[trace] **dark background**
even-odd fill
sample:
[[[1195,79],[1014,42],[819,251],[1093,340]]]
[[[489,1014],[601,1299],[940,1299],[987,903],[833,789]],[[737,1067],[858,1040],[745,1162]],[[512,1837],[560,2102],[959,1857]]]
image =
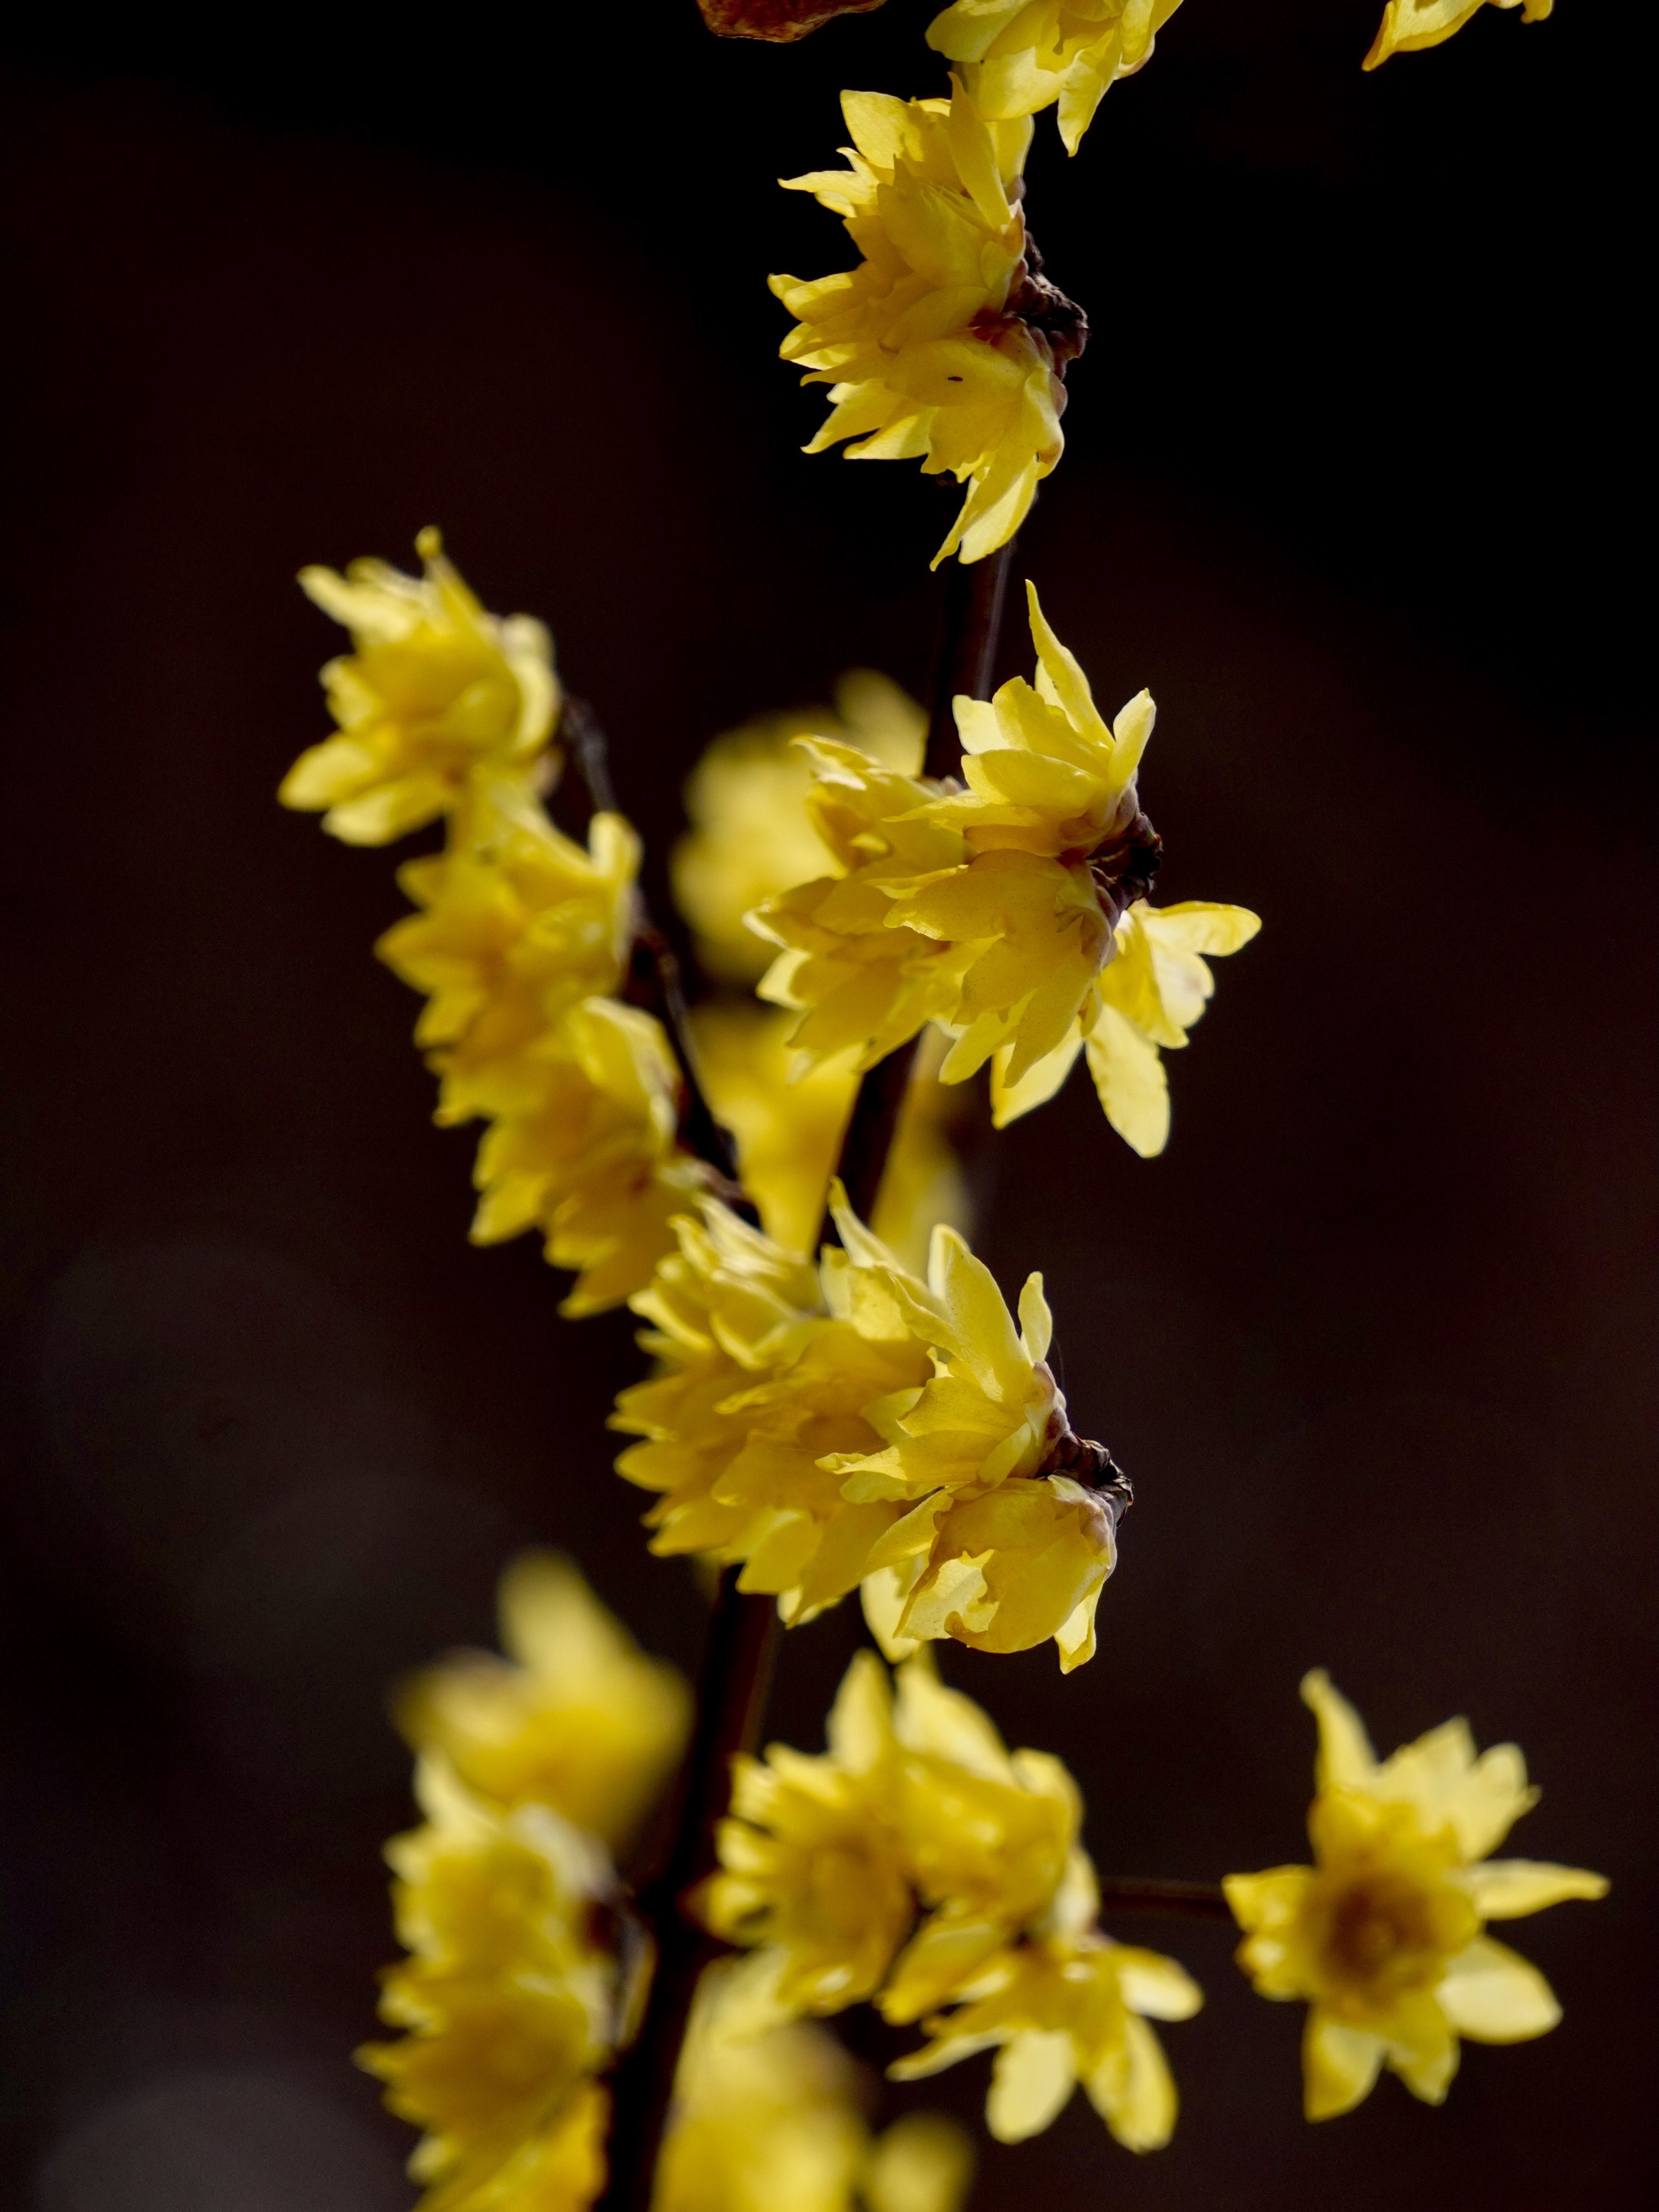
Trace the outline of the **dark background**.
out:
[[[872,662],[921,689],[937,595],[927,557],[951,501],[910,469],[799,457],[822,400],[771,358],[785,324],[761,282],[845,265],[834,222],[776,175],[822,164],[840,137],[835,90],[938,89],[911,0],[789,50],[717,45],[690,1],[391,17],[383,9],[67,16],[6,33],[5,1533],[0,1699],[0,2002],[4,2009],[3,2203],[44,2212],[380,2212],[409,2203],[395,2126],[347,2057],[389,1953],[380,1840],[409,1820],[405,1756],[382,1720],[383,1685],[445,1645],[488,1636],[499,1563],[532,1540],[567,1545],[651,1647],[690,1663],[700,1601],[682,1567],[648,1561],[631,1492],[608,1472],[612,1391],[638,1370],[624,1316],[568,1327],[529,1241],[486,1254],[465,1243],[471,1134],[434,1132],[407,994],[368,956],[398,909],[390,854],[346,850],[271,798],[290,757],[324,726],[313,672],[335,636],[289,582],[303,560],[408,557],[434,520],[489,603],[545,616],[568,678],[599,703],[625,799],[661,858],[685,769],[708,736]],[[1174,1066],[1175,1138],[1164,1159],[1135,1160],[1079,1085],[998,1148],[980,1246],[1006,1285],[1046,1267],[1080,1425],[1109,1439],[1140,1488],[1098,1657],[1062,1684],[1049,1651],[997,1662],[951,1654],[1012,1738],[1061,1753],[1090,1802],[1088,1841],[1108,1869],[1209,1877],[1301,1856],[1311,1724],[1296,1684],[1318,1661],[1357,1698],[1383,1750],[1458,1710],[1484,1741],[1515,1736],[1544,1784],[1513,1848],[1612,1875],[1605,1905],[1569,1905],[1515,1930],[1567,2008],[1541,2042],[1474,2047],[1443,2112],[1387,2081],[1352,2118],[1310,2130],[1299,2118],[1298,2008],[1262,2005],[1229,1965],[1224,1930],[1144,1920],[1119,1932],[1166,1944],[1209,1992],[1205,2013],[1167,2033],[1186,2105],[1175,2143],[1145,2161],[1117,2150],[1080,2100],[1048,2135],[986,2152],[976,2212],[1039,2201],[1306,2212],[1431,2198],[1468,2206],[1624,2208],[1652,2182],[1651,793],[1636,694],[1645,663],[1628,507],[1638,499],[1632,316],[1635,58],[1605,12],[1566,1],[1547,26],[1486,11],[1451,46],[1361,76],[1379,0],[1191,1],[1071,164],[1048,125],[1032,164],[1032,224],[1097,331],[1020,562],[1113,707],[1143,682],[1161,706],[1144,789],[1171,851],[1160,895],[1237,898],[1267,918]],[[790,1638],[776,1731],[805,1746],[858,1632],[852,1607]],[[984,2063],[927,2087],[971,2112]]]

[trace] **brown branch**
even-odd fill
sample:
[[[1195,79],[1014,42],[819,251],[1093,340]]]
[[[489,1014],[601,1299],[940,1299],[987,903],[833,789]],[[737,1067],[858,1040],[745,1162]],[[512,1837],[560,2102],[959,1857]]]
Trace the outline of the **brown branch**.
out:
[[[1098,1883],[1103,1915],[1159,1914],[1231,1921],[1234,1918],[1220,1885],[1155,1878],[1102,1877]]]

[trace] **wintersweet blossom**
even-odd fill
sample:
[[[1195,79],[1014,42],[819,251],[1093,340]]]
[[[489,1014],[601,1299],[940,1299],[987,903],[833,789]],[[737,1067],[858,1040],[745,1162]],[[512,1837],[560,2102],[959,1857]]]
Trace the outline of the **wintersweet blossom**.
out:
[[[841,873],[801,884],[758,908],[753,922],[784,948],[761,986],[763,994],[798,1012],[790,1042],[811,1061],[851,1051],[866,1066],[932,1020],[953,1036],[940,1079],[963,1081],[989,1060],[999,1127],[1052,1097],[1085,1051],[1109,1121],[1143,1155],[1158,1152],[1167,1138],[1169,1108],[1159,1049],[1183,1046],[1214,987],[1204,957],[1237,950],[1261,926],[1247,909],[1197,901],[1159,911],[1146,899],[1160,847],[1139,806],[1139,772],[1154,722],[1153,702],[1143,690],[1108,725],[1078,661],[1054,632],[1028,584],[1030,618],[1037,664],[1035,685],[1014,678],[989,702],[955,701],[968,787],[960,790],[877,769],[817,740],[805,746],[817,772],[813,812]]]
[[[761,902],[823,872],[830,857],[808,811],[813,769],[794,738],[816,735],[850,747],[902,774],[920,773],[927,729],[927,714],[899,686],[873,670],[850,670],[839,679],[833,706],[759,716],[710,742],[686,783],[685,801],[690,828],[675,848],[671,866],[676,902],[695,933],[699,962],[710,975],[740,983],[758,980],[775,950],[747,926],[745,916]]]
[[[1082,1808],[1075,1784],[1060,1760],[1030,1751],[1010,1752],[975,1701],[941,1685],[926,1652],[898,1668],[896,1701],[873,1655],[856,1655],[836,1701],[826,1754],[812,1759],[775,1745],[762,1762],[735,1761],[733,1812],[717,1836],[721,1869],[701,1893],[701,1912],[714,1930],[751,1951],[728,1982],[732,2017],[752,2034],[798,2011],[834,2012],[872,1995],[888,2021],[907,2024],[943,2005],[959,2008],[928,2019],[929,2044],[891,2069],[896,2079],[917,2079],[988,2047],[999,2049],[987,2114],[994,2134],[1012,2142],[1048,2125],[1080,2079],[1120,2141],[1142,2150],[1167,2141],[1176,2114],[1175,2090],[1147,2018],[1185,2019],[1200,2008],[1201,1993],[1175,1961],[1113,1942],[1097,1927],[1097,1883],[1078,1836]]]
[[[1177,2109],[1176,2087],[1150,2019],[1182,2021],[1200,2009],[1202,1994],[1177,1962],[1151,1951],[1115,1943],[1096,1931],[1042,1937],[994,1956],[964,1990],[959,2008],[927,2022],[931,2043],[890,2069],[899,2080],[921,2079],[987,2048],[997,2052],[986,2110],[988,2129],[1000,2142],[1019,2142],[1050,2125],[1080,2082],[1117,2142],[1137,2153],[1160,2148],[1171,2137]]]
[[[559,1310],[574,1318],[621,1304],[649,1282],[658,1261],[674,1247],[673,1222],[708,1189],[708,1170],[677,1146],[680,1076],[661,1024],[642,1012],[605,998],[592,998],[572,1008],[547,1036],[534,1062],[518,1062],[515,1073],[533,1076],[533,1084],[515,1110],[501,1112],[481,1140],[473,1177],[481,1196],[470,1234],[476,1243],[494,1243],[538,1227],[550,1262],[579,1276]]]
[[[849,167],[785,180],[840,216],[863,258],[857,269],[811,282],[777,275],[770,287],[798,322],[781,351],[807,371],[804,382],[828,384],[833,410],[805,451],[850,439],[848,459],[919,459],[925,473],[949,472],[970,489],[934,563],[956,552],[971,562],[996,550],[1020,527],[1039,481],[1056,465],[1063,447],[1059,419],[1065,396],[1049,337],[1018,314],[1027,244],[1016,190],[1032,131],[1028,118],[989,122],[954,80],[951,99],[904,101],[878,94],[845,93],[842,107],[854,145],[844,150]]]
[[[466,841],[399,868],[398,884],[420,911],[393,925],[377,942],[376,953],[401,979],[428,995],[415,1035],[441,1083],[437,1121],[450,1124],[538,1103],[546,1056],[559,1050],[559,1023],[580,1001],[616,991],[625,971],[636,924],[635,889],[641,852],[639,836],[620,815],[595,815],[585,848],[556,830],[538,808],[477,810]]]
[[[951,1231],[935,1230],[927,1283],[906,1276],[842,1208],[836,1224],[854,1262],[890,1296],[932,1357],[934,1373],[927,1383],[865,1409],[885,1449],[836,1460],[847,1499],[860,1503],[893,1502],[908,1509],[871,1547],[863,1589],[866,1617],[888,1656],[901,1656],[918,1641],[948,1637],[983,1650],[1012,1652],[1053,1638],[1066,1673],[1093,1656],[1097,1599],[1116,1562],[1115,1516],[1106,1499],[1066,1474],[1042,1472],[1057,1438],[1068,1431],[1065,1401],[1045,1360],[1054,1328],[1039,1275],[1030,1276],[1019,1296],[1018,1330],[993,1276]]]
[[[659,1553],[701,1553],[741,1566],[740,1588],[776,1594],[785,1621],[798,1624],[863,1584],[866,1614],[890,1656],[946,1636],[990,1650],[1022,1650],[1054,1637],[1067,1671],[1093,1655],[1095,1605],[1116,1559],[1112,1502],[1066,1475],[1042,1472],[1066,1430],[1064,1401],[1043,1359],[1052,1325],[1036,1276],[1024,1286],[1018,1332],[993,1278],[952,1231],[935,1228],[928,1280],[915,1277],[852,1215],[836,1185],[830,1197],[842,1249],[826,1248],[816,1268],[714,1203],[675,1225],[680,1243],[632,1308],[655,1326],[640,1341],[659,1361],[655,1375],[620,1394],[612,1425],[643,1438],[620,1455],[617,1471],[660,1498],[647,1517]]]
[[[1501,2044],[1537,2037],[1556,2026],[1561,2011],[1546,1979],[1525,1960],[1483,1932],[1486,1921],[1522,1917],[1566,1899],[1600,1899],[1608,1887],[1601,1875],[1560,1865],[1488,1857],[1536,1798],[1517,1747],[1500,1744],[1478,1757],[1466,1722],[1450,1721],[1378,1763],[1358,1715],[1318,1669],[1304,1677],[1301,1694],[1317,1717],[1320,1746],[1309,1828],[1316,1864],[1227,1877],[1225,1894],[1245,1937],[1237,1956],[1261,1995],[1310,2003],[1304,2043],[1305,2111],[1311,2120],[1348,2111],[1366,2098],[1384,2063],[1426,2103],[1443,2100],[1459,2063],[1459,2037]]]
[[[752,1975],[784,2014],[836,2012],[877,1993],[914,1923],[916,1910],[898,1824],[890,1696],[884,1672],[872,1653],[855,1654],[828,1717],[826,1753],[813,1758],[775,1743],[762,1761],[741,1755],[733,1760],[731,1813],[716,1834],[721,1869],[703,1886],[699,1913],[713,1933],[758,1950]]]
[[[612,1877],[603,1850],[547,1808],[526,1804],[504,1814],[469,1793],[439,1753],[422,1758],[415,1784],[426,1825],[388,1845],[398,1933],[410,1956],[384,1977],[380,2016],[403,2037],[360,2050],[358,2062],[385,2082],[389,2108],[424,2131],[409,2165],[412,2179],[426,2185],[422,2212],[583,2212],[604,2187],[608,2095],[593,2077],[610,2060],[617,2005],[616,1968],[586,1936],[594,1901],[606,1894]]]
[[[1389,0],[1376,36],[1362,67],[1372,70],[1397,52],[1413,51],[1437,46],[1452,36],[1475,15],[1486,0]],[[1539,21],[1551,15],[1554,0],[1492,0],[1492,4],[1509,9],[1521,5],[1523,21]]]
[[[718,1119],[735,1139],[741,1179],[771,1237],[791,1250],[810,1248],[822,1222],[828,1188],[858,1085],[851,1067],[819,1062],[795,1079],[787,1036],[793,1024],[788,1013],[743,1001],[714,998],[693,1009],[692,1028],[703,1085]],[[932,1226],[941,1220],[966,1234],[972,1224],[967,1186],[949,1136],[963,1094],[941,1086],[937,1078],[945,1040],[929,1031],[907,1087],[872,1219],[872,1229],[909,1267],[925,1268]]]
[[[1037,1751],[1008,1751],[994,1725],[976,1702],[942,1683],[926,1647],[896,1669],[893,1725],[894,1812],[908,1875],[926,1917],[896,1964],[879,2000],[884,2018],[908,2025],[951,1997],[1012,1938],[1048,1921],[1064,1893],[1093,1881],[1078,1838],[1083,1808],[1076,1784],[1060,1759]]]
[[[425,573],[413,578],[378,560],[356,560],[343,576],[321,566],[304,568],[299,580],[312,600],[351,632],[354,652],[330,662],[321,673],[338,732],[300,756],[279,789],[281,803],[300,811],[325,811],[324,828],[349,844],[386,843],[457,807],[481,786],[527,777],[548,744],[560,700],[548,634],[541,623],[522,615],[502,619],[488,614],[442,553],[440,532],[428,527],[416,540]]]
[[[971,98],[989,118],[1007,119],[1057,106],[1059,131],[1069,153],[1074,154],[1109,85],[1141,68],[1152,55],[1155,34],[1175,11],[1181,0],[956,0],[928,27],[927,44],[962,67]]]
[[[859,1586],[872,1542],[899,1517],[896,1506],[843,1498],[839,1457],[875,1449],[881,1441],[861,1410],[925,1379],[931,1362],[890,1299],[859,1296],[836,1253],[817,1268],[710,1201],[701,1221],[678,1221],[679,1246],[630,1304],[653,1327],[640,1341],[659,1361],[656,1375],[620,1394],[612,1425],[642,1437],[618,1457],[618,1472],[661,1497],[647,1517],[657,1553],[705,1553],[726,1563],[743,1562],[739,1588],[775,1595],[786,1622],[801,1623]]]
[[[758,988],[761,996],[798,1013],[788,1042],[814,1063],[848,1054],[861,1073],[932,1021],[945,1018],[958,1001],[961,973],[972,954],[889,921],[894,902],[921,879],[962,865],[966,850],[960,831],[927,820],[926,810],[944,789],[938,782],[883,768],[854,749],[817,738],[802,742],[816,775],[811,801],[813,822],[831,854],[836,872],[801,883],[763,902],[750,916],[752,926],[782,948]]]
[[[829,2033],[800,2021],[752,2032],[732,2000],[733,1966],[723,1961],[707,1970],[699,1985],[677,2072],[672,2118],[656,2176],[653,2212],[852,2212],[855,2203],[869,2212],[959,2212],[973,2172],[972,2150],[962,2131],[940,2114],[908,2114],[872,2142],[860,2110],[859,2083],[851,2059]]]
[[[539,1802],[617,1850],[630,1839],[683,1753],[691,1719],[690,1687],[676,1668],[642,1654],[623,1626],[599,1601],[572,1562],[556,1553],[529,1552],[514,1559],[502,1576],[498,1598],[504,1659],[478,1650],[458,1653],[411,1677],[398,1688],[394,1713],[401,1732],[416,1752],[439,1751],[473,1793],[503,1809]]]

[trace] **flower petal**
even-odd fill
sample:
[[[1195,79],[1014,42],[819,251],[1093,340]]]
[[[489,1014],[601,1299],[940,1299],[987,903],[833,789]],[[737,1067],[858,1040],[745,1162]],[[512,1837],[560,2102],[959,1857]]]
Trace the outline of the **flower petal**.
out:
[[[993,2136],[1002,2142],[1016,2143],[1045,2130],[1064,2107],[1076,2085],[1076,2063],[1073,2039],[1065,2030],[1030,2030],[1015,2035],[998,2053],[986,2108],[987,2126]]]
[[[1495,1940],[1481,1936],[1452,1960],[1435,1995],[1449,2023],[1458,2033],[1485,2042],[1504,2043],[1528,2039],[1548,2032],[1559,2023],[1562,2011],[1547,1980],[1531,1963]]]
[[[1304,2034],[1304,2114],[1311,2122],[1353,2110],[1370,2094],[1382,2063],[1384,2046],[1382,2038],[1367,2031],[1349,2027],[1315,2006],[1309,2014]]]
[[[1559,1902],[1574,1899],[1599,1899],[1608,1893],[1607,1879],[1594,1872],[1546,1863],[1510,1860],[1485,1862],[1468,1869],[1465,1877],[1474,1906],[1484,1920],[1527,1916]]]

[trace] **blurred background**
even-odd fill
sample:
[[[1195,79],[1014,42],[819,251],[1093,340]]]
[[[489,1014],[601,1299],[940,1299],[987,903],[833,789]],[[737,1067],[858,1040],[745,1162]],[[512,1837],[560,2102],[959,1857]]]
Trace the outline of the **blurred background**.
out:
[[[773,183],[840,143],[842,84],[932,92],[929,8],[896,0],[793,48],[721,45],[690,1],[390,19],[383,10],[84,12],[14,19],[4,33],[5,711],[12,827],[0,934],[11,1042],[5,1087],[0,2202],[30,2212],[395,2212],[409,2136],[348,2059],[392,1951],[379,1850],[410,1818],[406,1759],[383,1716],[391,1677],[453,1644],[489,1641],[501,1563],[530,1541],[567,1547],[652,1650],[695,1657],[702,1601],[682,1567],[647,1561],[603,1421],[638,1368],[625,1316],[567,1326],[533,1240],[481,1253],[465,1243],[472,1137],[430,1127],[431,1085],[410,1044],[415,1000],[369,956],[400,909],[392,854],[350,851],[272,794],[325,722],[316,667],[337,635],[292,586],[306,561],[411,556],[434,520],[488,604],[551,622],[570,683],[598,704],[623,799],[661,864],[683,777],[714,732],[854,663],[924,690],[952,497],[907,467],[854,468],[797,450],[820,418],[774,356],[785,322],[763,277],[846,266],[833,220]],[[1108,1438],[1140,1494],[1102,1613],[1100,1657],[1063,1684],[1048,1650],[1012,1662],[952,1651],[1010,1739],[1061,1753],[1089,1802],[1088,1842],[1109,1871],[1211,1878],[1301,1856],[1313,1733],[1295,1686],[1328,1664],[1382,1748],[1465,1711],[1482,1741],[1515,1737],[1546,1795],[1515,1848],[1603,1869],[1605,1905],[1567,1905],[1516,1931],[1565,2007],[1559,2031],[1510,2050],[1468,2047],[1449,2106],[1421,2108],[1391,2079],[1353,2117],[1311,2130],[1300,2119],[1297,2008],[1261,2003],[1230,1966],[1227,1932],[1152,1920],[1117,1924],[1179,1954],[1210,1992],[1166,2037],[1185,2100],[1172,2148],[1144,2161],[1110,2142],[1082,2100],[1017,2150],[986,2144],[975,2212],[1036,2202],[1267,2212],[1399,2205],[1624,2208],[1650,2201],[1653,2035],[1652,787],[1636,712],[1634,64],[1603,12],[1566,0],[1547,26],[1483,14],[1452,45],[1361,75],[1380,0],[1190,1],[1073,161],[1040,130],[1029,206],[1052,275],[1085,302],[1096,335],[1073,376],[1067,449],[1018,550],[1109,707],[1148,684],[1160,703],[1146,790],[1168,843],[1159,896],[1239,901],[1267,921],[1175,1062],[1166,1157],[1140,1163],[1107,1129],[1081,1081],[999,1142],[978,1247],[1007,1285],[1046,1269],[1080,1426]],[[852,1607],[791,1637],[772,1731],[806,1747],[858,1635]],[[983,2063],[925,2086],[972,2116]]]

